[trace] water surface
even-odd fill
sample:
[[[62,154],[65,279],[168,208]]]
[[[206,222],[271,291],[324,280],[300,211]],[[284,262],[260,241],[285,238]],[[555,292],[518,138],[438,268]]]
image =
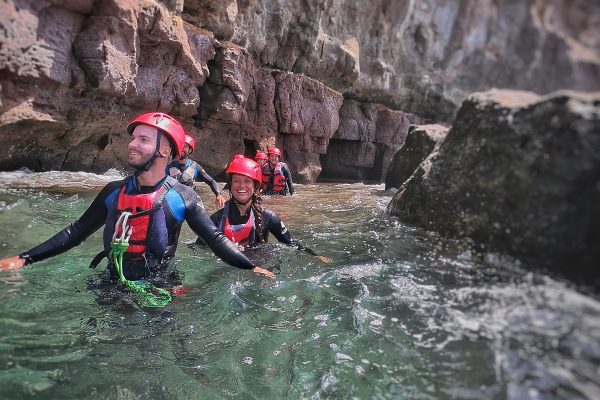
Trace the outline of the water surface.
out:
[[[265,198],[265,205],[278,212],[296,239],[334,261],[326,265],[306,253],[272,242],[251,256],[267,267],[281,270],[275,281],[224,264],[208,250],[190,245],[196,236],[184,225],[174,267],[180,272],[188,291],[163,309],[143,309],[128,294],[113,285],[101,286],[102,271],[88,269],[89,262],[101,246],[101,231],[70,252],[14,272],[0,272],[0,398],[13,399],[201,399],[395,399],[406,398],[433,399],[600,399],[600,302],[542,274],[528,273],[518,261],[496,254],[474,255],[468,243],[442,239],[433,233],[407,226],[384,212],[391,195],[380,185],[346,184],[297,185],[297,195],[290,198]],[[78,183],[85,191],[71,189],[59,194],[61,183],[73,182],[73,176],[35,174],[16,190],[13,178],[0,174],[0,224],[0,257],[9,256],[31,248],[80,216],[107,178],[89,175]],[[208,209],[215,210],[208,186],[198,187]]]

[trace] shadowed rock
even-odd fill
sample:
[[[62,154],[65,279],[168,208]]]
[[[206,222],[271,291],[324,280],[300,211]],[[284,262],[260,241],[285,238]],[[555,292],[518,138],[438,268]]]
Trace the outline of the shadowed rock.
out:
[[[412,174],[417,168],[434,150],[445,138],[448,128],[441,125],[423,125],[421,126],[412,126],[404,143],[400,149],[396,152],[394,157],[389,166],[385,179],[385,189],[393,188],[399,188]]]
[[[0,4],[0,169],[14,169],[25,165],[36,170],[69,169],[103,172],[109,167],[125,167],[126,122],[141,112],[156,110],[171,112],[204,147],[218,149],[218,153],[203,153],[203,165],[210,171],[221,171],[234,151],[249,152],[276,144],[289,154],[289,163],[313,172],[298,174],[307,178],[323,167],[323,175],[339,172],[350,179],[381,180],[395,151],[403,144],[409,124],[449,120],[469,92],[496,86],[520,88],[545,93],[561,88],[600,90],[600,37],[597,33],[598,3],[584,0],[447,2],[442,0],[357,2],[353,0],[326,2],[315,0],[287,1],[143,0],[135,1],[47,0],[9,0]],[[334,154],[365,156],[354,163],[334,158]],[[311,156],[293,158],[305,151]]]
[[[597,265],[600,255],[598,243],[600,224],[600,93],[586,95],[574,92],[560,92],[544,97],[529,93],[494,90],[473,95],[463,104],[451,129],[437,151],[431,154],[401,187],[388,206],[389,212],[403,220],[451,235],[470,237],[489,248],[507,252],[554,271],[600,287]]]

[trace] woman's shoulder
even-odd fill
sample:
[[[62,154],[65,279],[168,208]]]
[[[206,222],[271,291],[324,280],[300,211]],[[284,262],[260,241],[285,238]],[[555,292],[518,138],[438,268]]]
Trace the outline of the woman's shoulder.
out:
[[[224,208],[222,208],[216,211],[212,214],[211,214],[210,218],[214,221],[220,220],[223,214],[224,210]]]
[[[274,219],[279,220],[279,218],[277,214],[275,212],[268,208],[262,207],[263,218],[267,219]]]

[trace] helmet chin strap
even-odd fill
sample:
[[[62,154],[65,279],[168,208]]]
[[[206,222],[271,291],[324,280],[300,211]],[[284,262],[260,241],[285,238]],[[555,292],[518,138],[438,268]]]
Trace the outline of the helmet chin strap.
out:
[[[236,197],[232,197],[233,199],[234,204],[238,205],[245,206],[252,201],[252,197],[248,200],[245,202],[240,202],[236,199],[234,198]]]
[[[157,158],[161,158],[163,157],[159,150],[160,150],[160,142],[162,135],[161,131],[157,131],[157,136],[155,149],[154,153],[146,163],[142,166],[135,167],[136,171],[133,175],[137,176],[144,172],[149,170],[152,166],[154,162]]]

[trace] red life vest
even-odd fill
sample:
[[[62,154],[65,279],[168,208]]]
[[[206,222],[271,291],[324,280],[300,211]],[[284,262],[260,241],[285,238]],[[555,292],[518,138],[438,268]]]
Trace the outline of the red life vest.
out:
[[[282,192],[286,190],[286,179],[283,173],[281,163],[278,161],[273,170],[273,186],[271,190],[274,192]],[[262,172],[263,176],[263,180],[262,185],[264,185],[263,190],[265,190],[269,182],[271,174],[271,169],[269,163],[266,163],[263,167]]]
[[[125,185],[119,193],[117,203],[117,212],[121,213],[125,211],[132,213],[128,221],[131,231],[127,253],[142,254],[146,252],[148,231],[150,230],[151,212],[159,206],[168,190],[168,186],[164,184],[157,190],[147,194],[141,194],[129,195],[125,193]],[[117,226],[115,229],[117,237],[121,236],[121,226]]]
[[[228,239],[229,239],[233,242],[243,244],[253,243],[254,239],[255,219],[254,214],[252,209],[250,209],[250,214],[246,224],[232,225],[230,224],[228,216],[229,212],[229,203],[226,203],[223,212],[219,229],[220,228]]]
[[[269,181],[270,172],[267,172],[266,174],[265,170],[268,170],[268,163],[265,163],[262,168],[262,177],[261,188],[262,192],[265,192]]]

